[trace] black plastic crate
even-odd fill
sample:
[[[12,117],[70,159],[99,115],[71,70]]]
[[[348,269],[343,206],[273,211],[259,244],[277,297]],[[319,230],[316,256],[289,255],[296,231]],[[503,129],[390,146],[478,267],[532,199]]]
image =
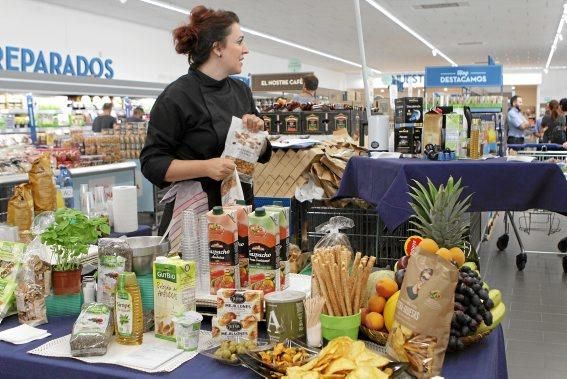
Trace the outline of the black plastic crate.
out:
[[[353,219],[355,227],[341,231],[348,237],[354,251],[359,251],[367,255],[373,255],[377,257],[376,266],[381,267],[388,267],[392,268],[397,260],[404,255],[403,246],[406,239],[409,235],[407,222],[390,233],[376,212],[372,209],[354,208],[336,208],[318,204],[303,203],[304,211],[302,217],[302,249],[312,251],[316,243],[322,238],[323,234],[314,231],[317,226],[327,221],[334,216],[342,216]]]

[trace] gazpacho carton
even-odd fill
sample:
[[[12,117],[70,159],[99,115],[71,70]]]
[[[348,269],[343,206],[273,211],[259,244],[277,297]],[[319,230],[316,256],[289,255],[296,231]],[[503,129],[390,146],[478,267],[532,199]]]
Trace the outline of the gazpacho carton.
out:
[[[240,288],[240,274],[238,250],[238,235],[236,215],[236,211],[227,209],[226,213],[221,206],[217,206],[207,213],[208,227],[209,253],[210,275],[210,282],[211,294],[215,295],[220,288]]]
[[[275,201],[273,205],[265,207],[266,211],[276,213],[279,215],[280,250],[280,278],[281,290],[286,289],[289,285],[287,277],[290,271],[289,253],[290,235],[290,207],[284,207],[282,201]]]
[[[248,270],[248,219],[249,215],[252,211],[252,205],[247,205],[239,200],[236,205],[227,207],[224,209],[235,210],[236,212],[238,234],[238,250],[240,274],[240,288],[248,288],[248,279],[249,275]]]
[[[262,207],[257,209],[249,215],[249,289],[262,290],[264,294],[281,290],[280,275],[280,257],[279,246],[280,242],[279,227],[279,214],[268,212]]]

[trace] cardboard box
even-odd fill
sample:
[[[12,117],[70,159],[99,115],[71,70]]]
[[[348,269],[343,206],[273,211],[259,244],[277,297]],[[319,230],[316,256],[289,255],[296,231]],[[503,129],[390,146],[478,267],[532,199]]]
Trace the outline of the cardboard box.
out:
[[[395,100],[395,120],[394,120],[396,124],[413,123],[423,123],[423,98],[419,97],[403,97]]]
[[[260,116],[264,121],[265,130],[269,132],[269,134],[279,134],[280,116],[279,114],[275,113],[261,113]]]
[[[422,129],[421,125],[417,126],[412,124],[402,124],[400,125],[396,125],[394,131],[394,147],[395,151],[400,153],[407,154],[417,154],[421,153],[422,145],[421,146]]]
[[[247,290],[239,291],[231,289],[222,289],[217,292],[217,317],[223,318],[223,315],[230,312],[236,314],[236,320],[242,320],[250,316],[254,316],[259,322],[263,317],[263,291],[257,290]]]
[[[327,120],[325,113],[321,112],[302,112],[301,119],[302,117],[303,133],[313,135],[326,134],[326,125],[325,121]]]
[[[351,112],[353,111],[347,110],[341,111],[335,111],[329,113],[329,132],[331,133],[343,129],[350,133],[352,132],[352,123]]]
[[[422,140],[423,146],[430,144],[439,146],[443,147],[443,115],[435,112],[431,112],[424,115],[423,130],[423,136]]]
[[[302,134],[302,129],[300,113],[295,112],[291,112],[286,115],[282,115],[283,119],[279,129],[279,134],[293,135],[296,134]]]
[[[258,321],[252,316],[246,319],[242,320],[231,319],[228,317],[221,319],[218,317],[212,317],[211,326],[211,331],[213,340],[238,340],[242,338],[255,341],[258,336]]]

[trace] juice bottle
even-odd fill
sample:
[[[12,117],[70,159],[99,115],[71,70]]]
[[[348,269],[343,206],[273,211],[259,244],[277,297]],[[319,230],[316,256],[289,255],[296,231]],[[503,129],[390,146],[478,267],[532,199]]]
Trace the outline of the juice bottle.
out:
[[[115,331],[117,338],[117,342],[124,345],[138,345],[142,344],[144,327],[142,305],[140,289],[136,278],[136,274],[132,272],[124,272],[119,274],[118,281],[118,289],[116,293],[115,318]]]
[[[265,294],[281,290],[280,274],[279,231],[279,215],[275,213],[266,212],[265,208],[257,208],[249,217],[249,289],[262,290]]]
[[[274,201],[273,205],[265,207],[266,211],[278,214],[279,222],[279,226],[280,242],[279,246],[280,256],[280,282],[282,290],[288,287],[288,283],[285,281],[290,270],[290,264],[288,255],[289,249],[289,231],[290,207],[284,207],[282,201]]]
[[[226,213],[221,206],[217,206],[207,213],[208,227],[209,253],[211,293],[214,296],[219,288],[240,288],[240,275],[238,249],[238,231],[235,211],[227,209]]]
[[[473,123],[471,131],[470,145],[469,150],[470,154],[470,158],[475,159],[481,158],[480,157],[480,129],[479,120],[477,119],[473,119]]]

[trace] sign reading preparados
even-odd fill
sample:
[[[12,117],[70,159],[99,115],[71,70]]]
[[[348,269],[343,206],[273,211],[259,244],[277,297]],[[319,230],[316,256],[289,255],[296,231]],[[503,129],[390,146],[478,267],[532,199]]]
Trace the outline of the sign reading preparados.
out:
[[[501,65],[471,65],[473,66],[441,67],[426,67],[425,72],[425,87],[461,87],[465,86],[482,87],[498,87],[503,85],[503,71]]]
[[[23,72],[28,72],[58,75],[81,76],[87,76],[110,79],[114,78],[114,70],[112,66],[113,61],[110,59],[103,59],[96,57],[89,59],[81,55],[73,56],[68,54],[65,56],[57,52],[34,51],[30,49],[11,46],[5,46],[4,48],[0,46],[0,70]]]

